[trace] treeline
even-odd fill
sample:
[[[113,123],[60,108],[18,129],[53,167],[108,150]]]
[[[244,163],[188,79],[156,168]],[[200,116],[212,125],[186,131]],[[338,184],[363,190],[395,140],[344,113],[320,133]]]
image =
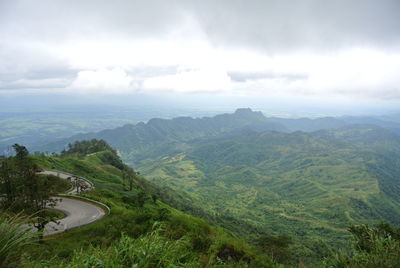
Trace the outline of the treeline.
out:
[[[114,153],[114,154],[118,154],[117,153],[107,142],[103,140],[91,139],[92,140],[87,140],[77,141],[68,144],[68,149],[65,150],[65,149],[61,152],[61,156],[83,156],[94,153],[104,151],[110,151]]]

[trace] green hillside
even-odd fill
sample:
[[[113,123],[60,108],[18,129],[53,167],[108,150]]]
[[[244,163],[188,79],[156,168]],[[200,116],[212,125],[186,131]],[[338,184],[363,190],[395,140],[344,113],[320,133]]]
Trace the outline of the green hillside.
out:
[[[93,140],[74,143],[66,152],[57,157],[49,157],[42,155],[33,156],[33,160],[42,168],[63,171],[82,176],[93,182],[96,188],[83,196],[103,202],[111,208],[111,214],[99,221],[81,228],[72,230],[47,239],[42,243],[33,245],[27,248],[22,262],[24,267],[95,267],[112,267],[108,265],[123,265],[117,267],[125,267],[137,264],[141,267],[169,267],[173,265],[180,267],[186,266],[197,267],[206,265],[211,267],[233,265],[259,267],[274,267],[273,262],[256,248],[237,238],[224,229],[213,227],[203,220],[186,214],[167,205],[160,200],[159,189],[139,176],[135,171],[133,175],[133,187],[130,191],[126,173],[133,170],[122,162],[113,150],[103,141]],[[110,251],[116,254],[126,254],[126,259],[121,259],[116,255],[109,255]],[[129,254],[122,248],[129,249]],[[96,252],[96,257],[91,252]]]
[[[138,169],[151,181],[186,193],[187,200],[195,204],[201,204],[202,208],[210,213],[232,218],[231,223],[219,222],[224,226],[231,229],[244,236],[256,236],[261,233],[272,234],[288,234],[296,239],[298,255],[312,257],[318,250],[321,240],[332,246],[342,245],[347,235],[346,228],[350,223],[368,223],[386,221],[400,226],[400,176],[400,137],[387,130],[372,126],[355,126],[329,131],[322,131],[312,134],[301,132],[290,133],[245,131],[241,133],[214,138],[191,141],[185,150],[173,156],[165,156],[148,161]],[[239,223],[253,228],[237,228]]]

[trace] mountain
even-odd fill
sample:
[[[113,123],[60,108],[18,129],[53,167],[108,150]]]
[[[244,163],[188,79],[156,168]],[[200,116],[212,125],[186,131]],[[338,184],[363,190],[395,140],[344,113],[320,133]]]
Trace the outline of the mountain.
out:
[[[394,224],[400,224],[400,191],[399,136],[394,130],[395,123],[381,123],[390,121],[367,118],[336,118],[296,119],[268,118],[261,113],[246,109],[239,109],[234,113],[201,118],[180,117],[173,119],[153,119],[148,122],[106,130],[100,132],[77,135],[46,146],[46,150],[61,149],[76,140],[93,138],[104,139],[117,149],[124,161],[134,166],[149,180],[172,193],[163,201],[228,229],[237,234],[248,238],[271,234],[287,234],[295,238],[295,252],[304,257],[320,251],[320,239],[332,246],[343,245],[347,234],[346,229],[349,223],[371,223],[384,220]],[[379,127],[370,122],[384,124]]]
[[[366,124],[378,126],[388,129],[399,134],[400,134],[400,116],[398,115],[387,115],[389,116],[373,117],[362,116],[356,117],[352,117],[348,116],[340,118],[342,120],[348,124]]]
[[[249,109],[239,109],[234,113],[201,118],[182,117],[171,119],[153,119],[146,123],[131,124],[94,133],[81,134],[41,147],[47,150],[62,150],[67,144],[83,139],[103,139],[110,143],[125,162],[135,167],[153,187],[163,202],[220,226],[249,241],[255,241],[259,236],[279,235],[292,237],[294,243],[291,247],[293,259],[311,261],[321,257],[326,251],[326,245],[331,248],[344,247],[347,243],[349,224],[372,223],[384,221],[400,226],[400,137],[395,130],[396,122],[377,118],[342,118],[292,119],[270,118]],[[75,167],[75,173],[86,169],[79,165]],[[109,182],[104,187],[112,187]]]
[[[161,114],[167,118],[183,112],[169,108],[159,107],[154,110],[144,110],[138,105],[129,107],[110,107],[84,106],[60,107],[28,112],[13,112],[6,109],[0,113],[0,154],[8,154],[7,150],[14,143],[24,144],[33,151],[60,151],[65,148],[67,144],[76,140],[97,137],[98,132],[105,129],[110,129],[111,133],[103,133],[110,139],[125,132],[128,136],[124,143],[133,140],[127,132],[136,132],[134,122],[139,122]],[[354,116],[310,118],[287,118],[265,117],[248,109],[239,109],[238,114],[247,119],[250,124],[255,123],[253,128],[260,130],[266,130],[271,129],[290,132],[301,131],[310,132],[322,129],[334,129],[353,124],[372,124],[389,129],[400,134],[400,120],[399,114],[380,116]],[[184,130],[190,135],[198,138],[199,127],[201,127],[200,132],[206,129],[199,121],[206,122],[205,118],[194,118],[197,129],[186,119],[194,119],[189,117],[181,117],[181,122],[177,120],[151,120],[155,127],[163,133],[171,131],[163,127],[175,127],[180,124],[188,124],[189,128]],[[231,124],[226,127],[235,129],[241,127],[241,123],[232,119]],[[219,126],[226,117],[219,115],[214,121],[209,119]],[[142,130],[140,136],[148,132],[154,136],[152,129],[146,128]],[[128,125],[122,129],[114,131],[110,128],[115,128],[124,124]],[[202,133],[215,135],[219,130],[215,129],[208,133]],[[191,111],[184,111],[185,114],[195,115],[198,113]],[[176,134],[182,133],[178,126]],[[124,149],[124,144],[120,144],[120,150]],[[202,114],[210,114],[210,112],[203,111]],[[73,139],[67,138],[74,135]],[[265,121],[269,121],[267,127]],[[117,134],[113,132],[123,132]]]
[[[167,186],[177,191],[184,192],[188,201],[197,204],[201,204],[204,210],[225,217],[229,215],[232,220],[231,227],[223,225],[245,236],[257,235],[260,233],[277,234],[287,234],[296,238],[299,254],[303,256],[317,247],[320,239],[331,245],[341,245],[347,235],[346,228],[351,223],[370,223],[385,221],[400,226],[400,136],[386,129],[370,125],[352,125],[333,130],[323,130],[312,133],[299,132],[285,133],[273,131],[259,132],[248,130],[223,136],[193,140],[187,143],[187,148],[181,153],[174,155],[165,154],[153,159],[149,159],[137,168],[149,180],[159,185]],[[234,228],[239,224],[246,224],[254,228]]]
[[[320,118],[313,119],[307,118],[290,119],[282,118],[270,118],[274,121],[281,124],[290,132],[298,131],[311,132],[323,129],[334,129],[342,127],[348,124],[347,122],[338,118],[330,117],[324,117]]]
[[[108,129],[98,132],[93,132],[82,134],[78,134],[68,138],[65,138],[39,146],[31,146],[30,150],[37,151],[41,151],[58,152],[66,148],[67,144],[75,141],[95,138],[105,140],[122,153],[124,159],[130,162],[137,164],[141,161],[149,157],[154,157],[158,155],[163,151],[167,151],[174,150],[178,152],[185,148],[185,143],[190,140],[205,137],[213,137],[232,133],[246,129],[254,130],[259,132],[269,130],[273,130],[281,132],[293,132],[297,131],[310,132],[321,130],[329,130],[338,129],[346,126],[358,124],[364,125],[366,124],[379,126],[400,134],[400,123],[394,120],[395,116],[378,118],[379,117],[324,117],[312,119],[308,118],[289,119],[289,118],[266,117],[260,112],[255,112],[248,108],[237,109],[233,114],[223,114],[212,117],[195,118],[187,117],[179,117],[171,119],[166,119],[154,118],[145,123],[141,122],[137,124],[127,124],[123,126],[112,129]]]
[[[185,142],[192,139],[208,136],[216,136],[225,133],[235,132],[244,129],[250,129],[260,131],[268,130],[285,131],[285,127],[278,123],[263,116],[262,112],[254,112],[249,109],[237,109],[234,114],[223,114],[212,117],[197,118],[185,117],[180,117],[172,119],[151,119],[147,123],[129,124],[114,129],[110,129],[94,133],[80,134],[44,146],[32,148],[33,150],[48,151],[61,151],[69,143],[79,140],[91,139],[93,138],[106,140],[112,146],[122,153],[125,159],[136,163],[145,158],[159,155],[160,151],[171,150],[179,151],[183,147]]]

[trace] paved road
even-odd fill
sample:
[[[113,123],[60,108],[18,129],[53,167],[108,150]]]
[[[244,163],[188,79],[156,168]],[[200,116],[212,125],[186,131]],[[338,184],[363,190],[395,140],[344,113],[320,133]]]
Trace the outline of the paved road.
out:
[[[49,235],[65,231],[74,228],[89,224],[100,219],[106,215],[105,211],[101,208],[95,205],[75,199],[67,198],[62,197],[60,202],[53,208],[62,212],[67,215],[66,217],[58,221],[58,224],[51,222],[45,226],[45,235]]]
[[[54,171],[50,171],[46,170],[45,171],[38,173],[40,174],[44,174],[57,176],[63,179],[70,179],[72,183],[73,182],[76,181],[78,177],[73,175],[63,173]],[[85,179],[81,179],[82,183],[86,186],[87,190],[94,188],[92,183]],[[69,191],[68,190],[68,194],[74,194],[78,193],[77,188],[74,188]]]
[[[102,218],[106,215],[106,211],[102,208],[91,203],[90,203],[75,199],[66,197],[61,197],[61,200],[57,205],[51,208],[63,212],[66,216],[66,217],[58,221],[58,224],[53,222],[50,223],[45,226],[45,236],[54,234],[58,233],[74,228],[86,225],[98,220]],[[59,177],[63,179],[71,178],[73,182],[75,178],[68,174],[52,171],[44,171],[39,174],[51,174]],[[77,189],[74,188],[69,191],[68,194],[73,194],[77,193]],[[93,186],[89,181],[85,181],[89,189],[93,188]],[[59,199],[60,197],[53,197]]]

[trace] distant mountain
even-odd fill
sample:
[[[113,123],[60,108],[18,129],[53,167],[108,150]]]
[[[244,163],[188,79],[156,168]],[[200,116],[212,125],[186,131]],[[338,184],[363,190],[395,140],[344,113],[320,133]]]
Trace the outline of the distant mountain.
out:
[[[392,114],[380,116],[379,117],[381,120],[393,122],[400,123],[400,113],[395,113],[397,114]]]
[[[357,117],[350,117],[350,116],[339,118],[348,124],[366,124],[373,125],[385,128],[397,133],[400,134],[400,116],[398,115],[390,115],[392,116],[372,117],[361,117],[363,116]]]
[[[277,117],[269,118],[272,120],[283,125],[290,132],[298,131],[311,132],[324,129],[324,130],[337,129],[345,126],[354,125],[373,125],[385,128],[397,133],[400,133],[400,119],[393,115],[393,116],[376,117],[360,116],[327,117],[315,118],[316,119],[304,118],[291,119],[289,118],[275,118]]]
[[[254,112],[250,109],[238,109],[232,114],[223,114],[212,117],[197,118],[185,117],[180,117],[172,119],[150,119],[148,123],[128,124],[118,128],[105,130],[95,133],[80,134],[48,144],[44,146],[33,148],[33,150],[50,151],[60,151],[69,143],[79,140],[90,139],[94,138],[99,139],[104,139],[119,151],[123,153],[125,159],[128,159],[136,162],[150,155],[158,155],[158,151],[164,148],[171,150],[175,147],[177,151],[183,146],[186,141],[207,136],[217,136],[224,133],[228,133],[247,129],[259,131],[271,130],[280,131],[286,131],[286,128],[281,124],[267,118],[260,112]]]
[[[283,125],[290,132],[298,131],[311,132],[318,130],[325,129],[334,129],[342,127],[348,124],[346,121],[337,118],[331,117],[324,117],[322,118],[311,119],[307,118],[290,119],[282,118],[269,118],[272,120]]]
[[[400,141],[400,136],[394,132],[388,129],[374,125],[370,124],[365,124],[363,125],[359,124],[357,125],[351,125],[341,128],[334,130],[321,130],[313,133],[314,135],[334,141],[339,142],[345,144],[349,146],[355,145],[361,147],[366,147],[372,149],[376,151],[380,149],[392,150],[398,148]]]
[[[67,144],[79,140],[96,138],[105,140],[122,153],[124,159],[134,163],[138,163],[145,158],[157,156],[159,150],[168,151],[175,149],[176,152],[181,151],[187,141],[194,139],[212,137],[237,132],[245,129],[252,130],[259,132],[270,130],[282,132],[293,132],[298,131],[311,132],[321,130],[332,130],[355,124],[369,124],[383,127],[392,131],[400,134],[400,123],[392,119],[398,117],[392,116],[387,118],[367,117],[325,117],[313,119],[307,118],[292,119],[272,117],[266,117],[260,112],[255,112],[248,108],[237,109],[233,114],[223,114],[212,117],[195,118],[187,117],[179,117],[172,119],[165,119],[155,118],[150,120],[146,123],[128,124],[117,128],[83,134],[79,134],[40,146],[30,146],[31,151],[41,151],[58,152],[65,148]]]

